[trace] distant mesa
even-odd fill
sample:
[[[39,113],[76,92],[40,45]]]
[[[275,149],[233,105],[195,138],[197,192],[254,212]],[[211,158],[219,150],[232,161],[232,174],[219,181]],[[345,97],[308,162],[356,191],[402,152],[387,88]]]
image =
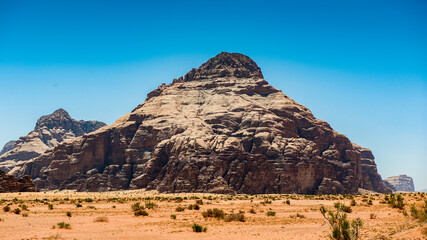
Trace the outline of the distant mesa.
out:
[[[377,171],[372,152],[353,143],[345,136],[333,130],[327,122],[315,118],[308,108],[296,102],[264,80],[261,70],[253,60],[243,54],[223,52],[169,84],[163,84],[147,95],[147,99],[130,113],[121,117],[113,124],[88,134],[60,143],[43,154],[26,162],[11,172],[17,176],[30,175],[39,189],[75,189],[79,191],[106,191],[128,189],[138,189],[157,190],[161,192],[191,192],[263,194],[278,193],[327,194],[357,193],[360,188],[378,192],[392,192],[385,185]]]
[[[70,117],[68,113],[63,109],[59,109],[49,115],[46,115],[39,118],[33,131],[32,131],[27,135],[18,139],[17,141],[9,141],[3,148],[2,153],[0,156],[0,169],[6,172],[10,171],[17,165],[21,165],[29,160],[39,156],[46,151],[46,150],[55,146],[62,141],[71,139],[94,131],[106,125],[105,123],[97,121],[77,121]]]
[[[385,179],[384,182],[386,182],[387,185],[391,185],[393,190],[396,191],[414,192],[415,190],[414,183],[412,178],[406,175],[401,175],[397,176],[392,176]]]

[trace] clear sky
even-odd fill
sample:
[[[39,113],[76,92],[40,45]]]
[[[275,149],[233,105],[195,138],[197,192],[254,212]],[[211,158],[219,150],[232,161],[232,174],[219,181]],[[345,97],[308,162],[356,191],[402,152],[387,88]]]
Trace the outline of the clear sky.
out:
[[[243,53],[255,60],[262,69],[265,79],[295,100],[311,109],[316,117],[327,121],[336,130],[346,135],[355,143],[373,150],[380,173],[384,177],[406,173],[414,178],[416,189],[427,189],[427,1],[269,1],[88,1],[68,0],[12,1],[0,0],[0,146],[11,140],[25,135],[32,130],[38,117],[48,114],[61,107],[67,110],[75,119],[100,120],[110,124],[145,100],[146,94],[164,82],[168,83],[223,51]]]

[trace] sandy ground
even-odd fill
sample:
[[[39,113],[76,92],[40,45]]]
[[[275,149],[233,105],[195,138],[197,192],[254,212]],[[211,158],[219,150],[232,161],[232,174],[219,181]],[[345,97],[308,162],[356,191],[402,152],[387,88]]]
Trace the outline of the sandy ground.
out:
[[[329,226],[318,210],[323,205],[331,209],[334,203],[338,201],[350,205],[350,199],[340,196],[270,195],[239,195],[235,196],[208,194],[161,194],[138,190],[100,193],[85,193],[70,191],[57,191],[33,193],[0,193],[0,239],[213,239],[217,240],[222,239],[327,239],[330,232]],[[347,214],[350,220],[360,217],[364,224],[361,230],[361,239],[427,239],[423,232],[427,230],[426,224],[403,215],[401,211],[394,209],[382,202],[384,195],[355,195],[357,205],[352,207],[352,213]],[[245,222],[234,221],[230,222],[211,218],[204,219],[201,212],[214,208],[222,209],[227,213],[244,211]],[[155,198],[150,200],[158,206],[153,209],[146,209],[148,216],[134,216],[131,206],[137,202],[144,206],[147,198]],[[410,204],[422,205],[427,195],[411,194],[404,194],[407,212],[409,213]],[[196,203],[197,198],[204,201],[199,210],[187,210],[180,212],[175,211],[178,206],[186,207]],[[207,227],[207,233],[196,233],[191,230],[194,223]],[[60,222],[70,223],[70,229],[61,229],[56,225]],[[16,208],[22,209],[22,204],[27,206],[29,210],[22,210],[19,215],[12,212]],[[276,216],[266,216],[267,211],[276,211]],[[7,204],[11,209],[8,213],[2,209]],[[294,218],[295,214],[301,214],[305,218]],[[369,199],[373,200],[373,205],[366,204]],[[171,214],[175,214],[177,219],[171,219]],[[49,204],[53,204],[53,209],[49,209]],[[257,213],[249,213],[252,208]],[[67,212],[71,212],[71,217],[67,217]],[[286,200],[290,200],[290,205],[286,204]],[[82,207],[77,207],[79,201]]]

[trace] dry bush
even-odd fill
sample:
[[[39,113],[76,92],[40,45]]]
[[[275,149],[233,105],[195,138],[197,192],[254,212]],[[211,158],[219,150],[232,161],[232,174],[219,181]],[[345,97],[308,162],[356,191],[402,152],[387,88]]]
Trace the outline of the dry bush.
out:
[[[100,217],[98,217],[93,220],[93,222],[108,222],[108,217],[102,216]]]

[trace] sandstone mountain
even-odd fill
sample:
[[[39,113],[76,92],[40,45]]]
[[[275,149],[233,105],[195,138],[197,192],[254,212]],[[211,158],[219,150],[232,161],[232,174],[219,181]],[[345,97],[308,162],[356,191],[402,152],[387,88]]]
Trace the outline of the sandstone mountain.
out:
[[[415,190],[414,183],[412,178],[406,175],[401,175],[397,176],[393,176],[389,177],[384,180],[387,184],[389,184],[394,187],[395,191],[401,191],[414,192]]]
[[[14,168],[17,164],[21,165],[26,161],[39,156],[46,151],[46,150],[55,146],[62,141],[75,138],[91,132],[105,126],[105,123],[94,121],[77,121],[70,117],[66,111],[62,109],[58,109],[53,113],[39,118],[33,131],[32,131],[27,135],[14,142],[13,145],[5,146],[6,152],[0,155],[0,169],[7,172]]]
[[[32,184],[31,177],[29,176],[25,176],[20,179],[18,179],[13,176],[6,174],[4,171],[0,170],[0,193],[11,192],[34,192],[37,190],[33,182]]]
[[[306,194],[329,193],[357,193],[359,186],[381,192],[391,191],[382,183],[373,161],[368,161],[362,166],[360,150],[356,149],[348,138],[332,129],[328,123],[315,118],[309,109],[297,103],[264,80],[261,70],[253,60],[243,54],[223,52],[170,84],[163,84],[147,95],[145,102],[136,107],[132,112],[123,116],[112,125],[94,132],[60,144],[39,157],[28,162],[13,173],[18,176],[31,175],[38,187],[44,189],[76,189],[80,191],[97,191],[146,188],[166,192],[250,193],[302,193]]]
[[[0,155],[2,155],[2,154],[11,150],[12,150],[16,141],[10,141],[6,143],[0,152]]]

